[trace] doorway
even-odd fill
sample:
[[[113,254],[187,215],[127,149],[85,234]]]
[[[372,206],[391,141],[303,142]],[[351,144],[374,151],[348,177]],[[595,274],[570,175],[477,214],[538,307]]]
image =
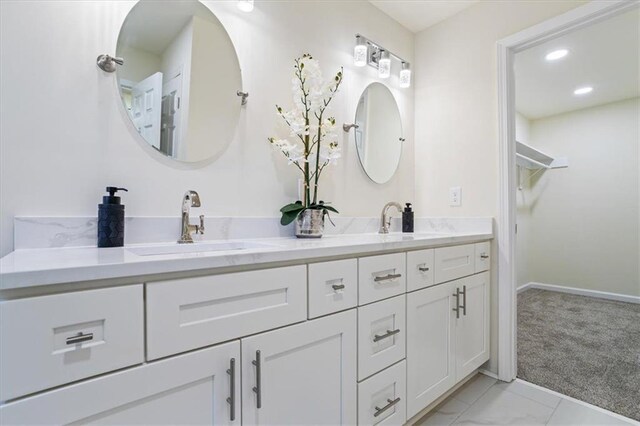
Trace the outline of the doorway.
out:
[[[522,225],[523,216],[518,217],[518,207],[522,208],[525,203],[537,202],[542,203],[535,206],[537,216],[543,208],[549,207],[549,195],[555,193],[556,198],[562,194],[554,184],[567,184],[560,179],[570,176],[575,179],[585,162],[578,154],[561,143],[547,144],[555,138],[548,134],[554,120],[536,120],[535,102],[530,102],[528,114],[535,119],[535,138],[525,141],[523,136],[523,122],[531,122],[522,114],[518,118],[519,94],[527,94],[518,81],[518,57],[525,62],[527,56],[538,57],[543,49],[545,55],[563,48],[549,49],[555,41],[567,39],[581,31],[592,32],[599,25],[619,19],[624,15],[633,11],[637,14],[638,2],[621,2],[599,3],[594,2],[578,8],[498,42],[500,121],[500,211],[498,235],[499,247],[499,336],[499,376],[501,380],[509,381],[523,374],[518,361],[518,302],[517,287],[536,283],[534,278],[523,282],[522,261],[524,257],[518,244],[524,238],[523,234],[533,229]],[[533,321],[532,317],[540,313],[540,309],[554,304],[550,301],[537,300],[551,295],[562,294],[561,298],[584,297],[585,294],[572,294],[565,292],[557,292],[558,288],[542,288],[538,286],[533,293],[528,294],[528,299],[535,295],[538,299],[529,301],[529,305],[523,306],[520,313],[529,315],[529,320]],[[561,224],[556,223],[536,224],[535,230],[546,229],[551,231],[554,238],[559,237],[569,228],[578,226],[579,219],[574,212],[573,219]],[[549,116],[568,113],[571,107],[564,111],[550,111],[550,109],[560,107],[562,103],[559,99],[547,106],[548,111],[540,114]],[[584,307],[588,305],[585,301],[577,302],[580,306],[571,305],[571,300],[564,300],[553,314],[557,314],[563,307],[571,310]],[[556,202],[553,208],[565,209],[561,213],[549,214],[547,218],[570,216],[561,202]],[[550,249],[545,249],[535,248],[539,257],[560,257]],[[628,267],[638,273],[638,256],[634,260],[622,262]],[[566,288],[567,276],[560,276],[560,283],[537,283]],[[527,360],[533,366],[552,362],[541,357]],[[535,101],[544,98],[544,89],[537,88],[531,98]],[[586,98],[578,98],[582,93],[571,93],[568,100],[578,102]],[[578,356],[565,358],[569,366],[575,366]],[[582,324],[585,328],[583,336],[597,334],[597,331],[588,332],[588,324]],[[579,161],[572,170],[572,158],[561,151],[572,153],[574,159]],[[562,263],[568,270],[576,268],[564,258]],[[589,94],[587,87],[577,83],[574,90],[582,89],[587,90],[584,94]],[[578,246],[577,252],[590,249],[583,244]],[[559,95],[559,88],[551,88],[549,93]],[[548,313],[541,322],[550,322]],[[573,129],[579,131],[580,127],[574,121]],[[590,172],[598,173],[598,166],[594,166]],[[568,138],[566,133],[560,141],[564,143]],[[633,413],[623,412],[627,417],[634,417]],[[592,262],[585,262],[583,257],[583,265],[592,266]],[[636,146],[635,163],[637,167],[638,158]],[[565,116],[563,125],[570,126]],[[577,58],[579,52],[573,52],[573,59]],[[546,243],[549,248],[550,241],[543,241],[542,248]],[[571,75],[577,76],[582,73],[574,71]],[[612,168],[603,161],[602,167]],[[586,207],[594,209],[598,206],[594,204]],[[551,387],[554,383],[547,383],[542,386]],[[581,383],[583,388],[589,388],[588,384]],[[584,316],[590,318],[588,309]],[[638,180],[636,175],[636,198]],[[564,241],[571,237],[564,235]],[[632,308],[632,315],[638,305]],[[555,120],[555,125],[559,125],[559,120]],[[524,307],[531,308],[527,313]],[[639,282],[635,277],[635,286]],[[590,287],[588,283],[582,287]],[[572,206],[578,203],[574,200]],[[616,364],[621,361],[613,360]]]

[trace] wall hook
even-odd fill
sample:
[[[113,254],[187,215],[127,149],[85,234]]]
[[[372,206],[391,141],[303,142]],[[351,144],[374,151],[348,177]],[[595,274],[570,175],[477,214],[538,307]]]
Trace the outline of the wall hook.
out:
[[[348,133],[351,129],[351,128],[355,128],[355,129],[359,128],[359,125],[355,124],[345,124],[347,123],[343,124],[343,130]]]
[[[249,93],[247,92],[237,91],[237,96],[241,97],[241,105],[246,105],[247,103],[247,99],[249,95]]]
[[[97,66],[101,69],[106,72],[113,73],[116,69],[116,65],[124,65],[124,59],[117,57],[113,57],[107,54],[102,54],[97,57]]]

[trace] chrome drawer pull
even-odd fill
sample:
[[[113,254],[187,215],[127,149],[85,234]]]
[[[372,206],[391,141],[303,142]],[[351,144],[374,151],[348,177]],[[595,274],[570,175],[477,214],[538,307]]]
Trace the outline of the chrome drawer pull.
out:
[[[259,410],[262,407],[261,400],[261,354],[260,350],[256,350],[256,359],[252,363],[256,368],[256,386],[252,389],[255,394],[256,392],[256,406]]]
[[[73,336],[66,339],[66,344],[69,345],[76,344],[84,342],[93,340],[94,335],[91,333],[84,334],[80,332],[75,336]]]
[[[389,274],[385,276],[376,276],[374,279],[375,282],[379,282],[393,280],[401,277],[403,275],[401,274]]]
[[[463,303],[461,307],[462,309],[463,315],[466,316],[466,285],[463,285],[463,289],[460,293],[462,294],[463,298]]]
[[[430,270],[428,267],[418,267],[419,271],[424,272],[426,272]]]
[[[230,396],[226,400],[230,406],[230,421],[235,421],[235,410],[236,406],[235,395],[235,358],[230,358],[230,368],[225,371],[230,375]]]
[[[456,288],[456,293],[453,293],[453,297],[454,295],[456,299],[456,307],[452,309],[452,310],[456,312],[456,319],[459,319],[460,317],[460,306],[459,302],[460,296],[460,289],[458,288]]]
[[[332,288],[336,291],[340,290],[345,288],[345,285],[343,284],[336,284],[332,285]]]
[[[488,259],[489,257],[490,256],[485,253],[482,253],[480,256],[481,259]]]
[[[385,334],[381,335],[374,335],[373,342],[377,342],[397,334],[400,333],[400,329],[396,329],[394,330],[387,330],[387,332]]]
[[[374,417],[377,417],[387,410],[392,407],[400,401],[402,399],[399,397],[393,400],[389,399],[387,399],[388,404],[384,407],[380,408],[376,406],[375,408],[376,412],[374,413]]]

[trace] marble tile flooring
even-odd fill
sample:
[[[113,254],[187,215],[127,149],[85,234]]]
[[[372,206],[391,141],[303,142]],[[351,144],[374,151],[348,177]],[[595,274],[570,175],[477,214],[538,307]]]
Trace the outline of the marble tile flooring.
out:
[[[433,411],[416,423],[417,426],[448,425],[562,425],[570,426],[589,425],[607,426],[612,425],[640,425],[634,421],[573,399],[520,380],[509,383],[500,382],[483,374],[479,374],[444,401]]]

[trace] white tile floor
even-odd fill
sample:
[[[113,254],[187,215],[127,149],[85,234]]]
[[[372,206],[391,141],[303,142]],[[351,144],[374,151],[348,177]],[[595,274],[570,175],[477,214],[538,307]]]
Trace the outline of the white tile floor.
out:
[[[500,382],[483,374],[479,374],[448,398],[433,411],[416,424],[420,426],[443,425],[572,425],[597,425],[601,426],[618,425],[640,425],[640,423],[634,421],[587,404],[577,402],[570,398],[520,380],[509,383]]]

